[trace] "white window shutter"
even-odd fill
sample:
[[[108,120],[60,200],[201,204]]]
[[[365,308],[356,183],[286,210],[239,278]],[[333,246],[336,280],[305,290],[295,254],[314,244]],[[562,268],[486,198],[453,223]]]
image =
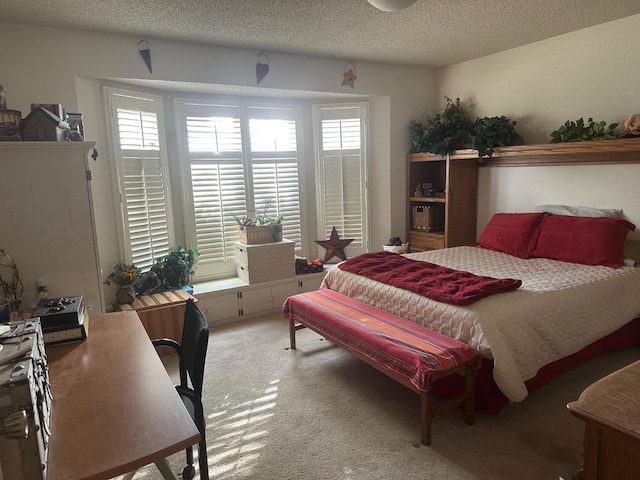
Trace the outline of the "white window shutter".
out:
[[[335,226],[341,238],[354,240],[346,249],[347,256],[354,256],[367,251],[368,241],[367,192],[367,168],[365,142],[366,103],[355,106],[351,105],[318,105],[314,107],[314,122],[316,126],[316,170],[320,183],[318,191],[319,196],[318,207],[319,229],[328,238]]]
[[[127,260],[144,269],[150,268],[156,258],[166,254],[170,246],[169,194],[165,171],[165,162],[159,125],[160,99],[156,97],[143,98],[106,89],[114,112],[113,119],[113,128],[115,132],[121,190],[123,205],[124,240]]]

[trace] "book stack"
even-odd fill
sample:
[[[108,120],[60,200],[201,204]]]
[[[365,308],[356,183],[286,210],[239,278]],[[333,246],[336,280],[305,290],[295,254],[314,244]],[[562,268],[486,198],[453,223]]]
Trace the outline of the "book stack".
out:
[[[43,333],[44,342],[49,345],[77,341],[81,341],[87,338],[88,332],[89,316],[84,304],[82,295],[74,297],[64,297],[44,300],[38,304],[37,308],[33,312],[32,317],[39,317]]]

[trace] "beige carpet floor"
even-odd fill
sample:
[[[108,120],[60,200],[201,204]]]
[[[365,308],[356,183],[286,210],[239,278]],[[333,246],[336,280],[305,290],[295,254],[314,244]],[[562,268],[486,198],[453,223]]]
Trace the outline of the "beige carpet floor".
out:
[[[509,405],[497,416],[479,412],[475,426],[466,426],[459,411],[434,419],[432,447],[419,445],[419,400],[418,396],[309,330],[298,331],[296,352],[288,348],[287,322],[276,314],[212,328],[205,375],[204,400],[207,419],[208,462],[212,479],[227,480],[419,480],[557,480],[562,477],[568,480],[581,464],[583,423],[567,412],[566,404],[578,398],[584,388],[609,373],[640,359],[640,348],[627,349],[590,362],[557,378],[522,402]],[[136,472],[135,479],[161,479],[160,475],[153,465]],[[169,462],[177,473],[183,469],[183,453],[171,456]],[[177,371],[175,357],[164,360],[174,380]]]

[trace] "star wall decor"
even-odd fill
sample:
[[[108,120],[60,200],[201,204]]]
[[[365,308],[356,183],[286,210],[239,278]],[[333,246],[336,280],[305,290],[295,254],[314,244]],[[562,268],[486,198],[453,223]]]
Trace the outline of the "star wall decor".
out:
[[[326,251],[324,259],[324,263],[335,256],[337,256],[341,259],[346,261],[346,256],[343,250],[355,239],[340,239],[337,232],[336,227],[334,226],[331,233],[329,240],[316,240],[315,242],[326,249]]]
[[[354,89],[354,83],[357,78],[355,73],[356,69],[354,62],[348,62],[345,66],[345,72],[343,74],[343,80],[341,86],[347,85]],[[352,66],[347,71],[346,68],[350,65]]]

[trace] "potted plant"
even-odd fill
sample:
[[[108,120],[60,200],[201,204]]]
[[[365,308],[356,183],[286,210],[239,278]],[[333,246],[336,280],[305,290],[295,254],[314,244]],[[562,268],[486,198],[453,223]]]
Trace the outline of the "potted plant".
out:
[[[458,97],[454,100],[445,95],[446,103],[444,110],[431,117],[425,116],[424,120],[412,120],[409,125],[409,135],[412,153],[429,152],[443,156],[455,150],[468,147],[472,121]]]
[[[125,304],[133,302],[135,299],[136,294],[135,293],[134,284],[137,278],[141,273],[141,269],[134,264],[127,264],[120,262],[116,262],[112,271],[106,279],[105,278],[104,284],[109,285],[114,284],[117,286],[116,295],[116,302],[119,304]]]
[[[624,130],[617,130],[619,123],[613,123],[609,125],[604,121],[594,122],[590,116],[585,124],[583,118],[573,121],[568,120],[556,130],[551,133],[551,143],[590,141],[620,138],[625,135]]]
[[[274,205],[272,200],[265,200],[263,209],[254,212],[241,218],[233,216],[240,228],[239,237],[240,242],[247,244],[269,243],[282,241],[282,222],[285,216],[280,213],[272,213],[270,208]]]
[[[185,286],[191,286],[191,276],[195,273],[195,269],[200,252],[197,248],[184,249],[182,246],[171,247],[166,255],[155,260],[153,265],[150,270],[155,273],[166,289],[171,290],[179,289]]]
[[[477,150],[479,158],[488,157],[492,156],[495,148],[499,147],[524,144],[524,139],[515,129],[516,121],[512,121],[504,116],[484,117],[476,119],[473,123],[470,135],[471,137],[471,148]]]

